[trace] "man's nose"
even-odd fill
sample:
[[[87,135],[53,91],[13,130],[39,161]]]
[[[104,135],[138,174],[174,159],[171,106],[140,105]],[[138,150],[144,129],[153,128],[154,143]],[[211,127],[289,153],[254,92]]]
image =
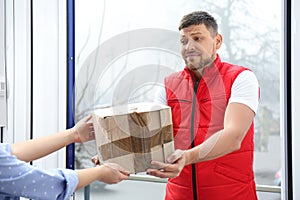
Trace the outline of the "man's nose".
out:
[[[195,41],[191,40],[189,40],[186,45],[186,50],[194,50],[195,48]]]

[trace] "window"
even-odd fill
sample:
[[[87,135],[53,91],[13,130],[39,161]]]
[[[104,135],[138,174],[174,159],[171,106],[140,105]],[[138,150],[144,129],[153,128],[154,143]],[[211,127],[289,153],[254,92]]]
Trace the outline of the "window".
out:
[[[182,16],[191,11],[205,9],[217,18],[219,26],[219,31],[223,36],[223,45],[219,53],[223,61],[245,66],[255,72],[259,81],[261,93],[259,109],[255,119],[255,159],[254,163],[255,177],[258,188],[259,199],[280,199],[281,169],[281,144],[280,123],[282,114],[280,110],[280,73],[281,1],[263,0],[240,1],[220,0],[211,2],[207,0],[199,1],[178,2],[167,0],[162,2],[157,0],[149,1],[117,1],[75,0],[76,26],[76,41],[75,59],[76,63],[75,112],[77,120],[94,109],[113,104],[120,101],[129,102],[147,101],[152,99],[155,89],[161,86],[162,79],[165,75],[182,68],[184,64],[179,53],[177,26]],[[135,182],[120,184],[116,186],[107,186],[98,183],[91,186],[91,193],[93,197],[95,191],[107,191],[100,195],[113,195],[113,199],[124,198],[122,187],[134,187]],[[77,167],[83,167],[91,164],[89,160],[91,156],[97,154],[92,144],[87,145],[77,145],[76,159]],[[164,196],[164,183],[154,184],[150,182],[143,182],[147,191],[147,184],[158,186],[156,192]],[[124,83],[128,84],[129,91],[118,91]],[[146,76],[151,73],[156,75],[154,80]],[[118,192],[113,194],[115,187]]]

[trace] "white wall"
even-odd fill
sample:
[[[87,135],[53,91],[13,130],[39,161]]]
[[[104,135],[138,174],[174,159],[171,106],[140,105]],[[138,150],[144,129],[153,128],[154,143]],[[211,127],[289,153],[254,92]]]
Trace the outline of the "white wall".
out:
[[[24,140],[29,138],[30,134],[29,118],[30,114],[30,48],[30,25],[29,0],[17,2],[11,1],[6,1],[6,52],[8,91],[8,122],[7,131],[4,135],[4,141],[12,142]]]
[[[6,45],[7,77],[9,84],[8,109],[8,125],[4,133],[4,141],[10,143],[23,140],[30,138],[31,92],[33,92],[33,137],[38,137],[56,132],[65,129],[66,125],[66,1],[58,0],[33,1],[33,22],[33,32],[31,33],[31,14],[30,0],[24,0],[22,1],[6,1]],[[33,163],[45,168],[65,167],[65,148],[59,152],[51,155],[44,159],[41,159]],[[33,71],[33,85],[31,85],[31,64]],[[31,61],[31,48],[33,48],[33,58]],[[32,47],[31,44],[31,34],[33,35]]]
[[[7,115],[6,112],[7,108],[6,103],[6,86],[5,88],[6,83],[5,56],[5,51],[2,51],[2,49],[5,49],[5,34],[4,30],[5,24],[5,17],[4,10],[5,12],[4,5],[4,1],[0,1],[0,127],[2,127],[6,126],[6,119]]]
[[[66,2],[59,0],[49,0],[45,1],[34,1],[33,10],[33,67],[34,65],[33,82],[34,105],[33,114],[33,128],[35,137],[45,135],[65,129],[66,125],[66,53]],[[53,154],[48,158],[36,163],[43,163],[43,165],[48,167],[65,166],[65,148],[64,150]]]

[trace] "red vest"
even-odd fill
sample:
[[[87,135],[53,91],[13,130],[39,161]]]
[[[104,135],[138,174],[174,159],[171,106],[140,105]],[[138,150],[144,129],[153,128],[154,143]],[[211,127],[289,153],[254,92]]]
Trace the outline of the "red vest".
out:
[[[243,67],[237,66],[222,62],[218,55],[213,66],[205,68],[204,74],[198,83],[193,74],[186,68],[183,71],[172,74],[165,79],[167,103],[172,109],[175,146],[176,149],[187,149],[200,144],[210,136],[223,128],[224,115],[231,93],[232,84],[239,73],[247,69]],[[253,169],[253,158],[254,144],[253,142],[254,132],[253,122],[241,145],[241,149],[216,159],[186,166],[178,177],[169,179],[166,191],[166,200],[251,200],[257,200]]]

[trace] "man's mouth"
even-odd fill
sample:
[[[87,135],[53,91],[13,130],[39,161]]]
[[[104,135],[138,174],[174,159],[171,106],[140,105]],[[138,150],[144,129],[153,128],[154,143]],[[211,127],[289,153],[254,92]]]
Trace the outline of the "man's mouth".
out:
[[[187,53],[186,56],[187,59],[197,57],[195,56],[199,56],[200,55],[194,52],[192,53]]]

